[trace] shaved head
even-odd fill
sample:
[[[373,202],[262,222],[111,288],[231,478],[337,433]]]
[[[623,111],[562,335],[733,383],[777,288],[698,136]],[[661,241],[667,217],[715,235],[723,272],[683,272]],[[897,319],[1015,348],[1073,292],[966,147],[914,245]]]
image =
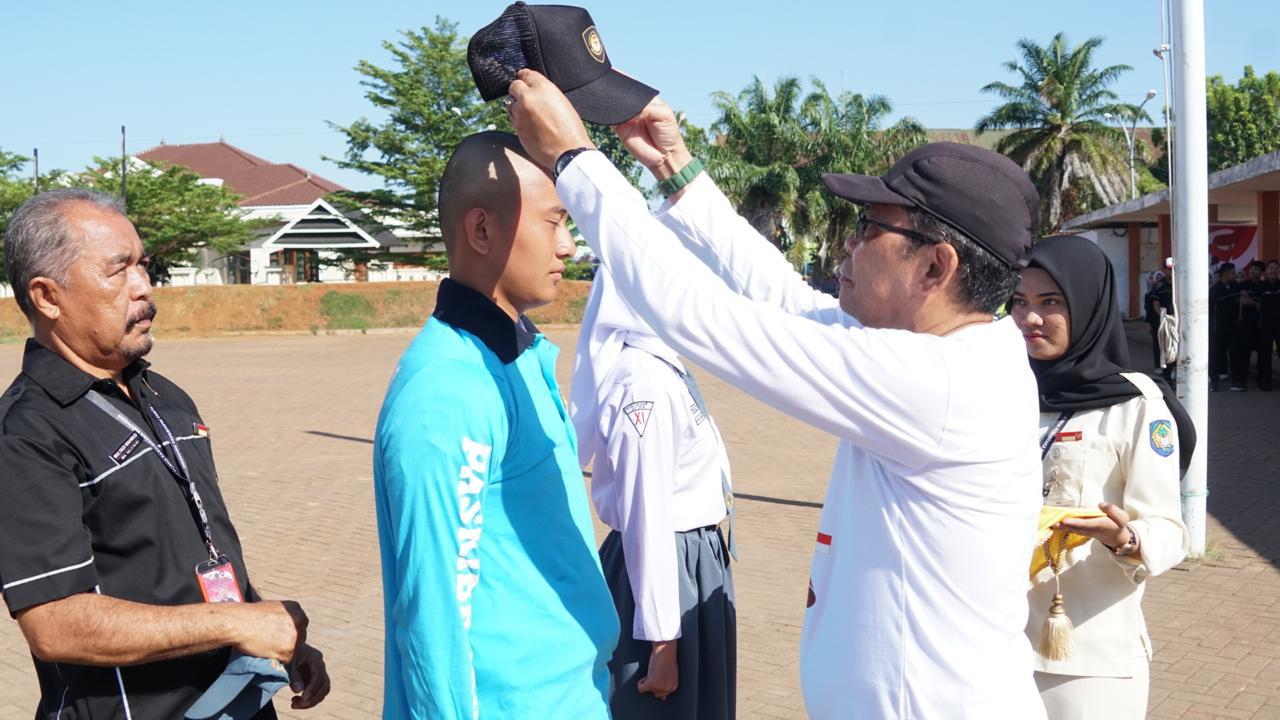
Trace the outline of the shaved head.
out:
[[[575,244],[567,226],[568,214],[558,196],[551,175],[528,157],[515,135],[493,131],[474,134],[461,141],[455,149],[441,178],[438,208],[440,227],[448,257],[450,278],[485,295],[514,320],[529,309],[554,301],[565,267],[565,260],[572,256]]]
[[[545,177],[546,173],[532,162],[514,134],[494,131],[487,131],[467,136],[456,146],[448,162],[439,186],[438,209],[441,231],[447,254],[453,259],[464,216],[473,208],[483,208],[508,222],[518,213],[524,179],[532,175]]]

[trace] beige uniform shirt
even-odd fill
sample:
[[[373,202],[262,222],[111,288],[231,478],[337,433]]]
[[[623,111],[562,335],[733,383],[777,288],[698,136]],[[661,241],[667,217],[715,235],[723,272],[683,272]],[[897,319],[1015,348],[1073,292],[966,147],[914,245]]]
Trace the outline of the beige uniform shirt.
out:
[[[1188,549],[1188,534],[1181,517],[1176,423],[1154,381],[1137,372],[1124,374],[1144,394],[1116,406],[1074,413],[1043,460],[1046,505],[1094,508],[1102,500],[1124,508],[1140,538],[1140,555],[1119,558],[1097,541],[1088,542],[1068,552],[1060,577],[1064,606],[1075,627],[1072,637],[1073,655],[1065,661],[1053,661],[1035,654],[1037,671],[1074,676],[1131,677],[1137,664],[1150,661],[1152,650],[1140,604],[1146,578],[1162,573],[1182,560]],[[1045,568],[1033,579],[1027,635],[1037,648],[1055,588],[1051,570]],[[1059,412],[1041,414],[1041,433],[1046,432],[1058,421]]]

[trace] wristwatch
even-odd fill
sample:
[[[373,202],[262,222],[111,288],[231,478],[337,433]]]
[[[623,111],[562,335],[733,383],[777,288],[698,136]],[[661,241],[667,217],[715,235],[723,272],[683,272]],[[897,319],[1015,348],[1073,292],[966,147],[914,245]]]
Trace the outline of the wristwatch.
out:
[[[1131,525],[1126,525],[1125,528],[1129,535],[1129,539],[1126,543],[1110,549],[1116,556],[1128,556],[1133,554],[1137,549],[1140,543],[1140,539],[1138,534]]]
[[[553,180],[557,180],[560,175],[579,154],[595,149],[590,147],[579,147],[563,152],[556,161],[553,170]]]

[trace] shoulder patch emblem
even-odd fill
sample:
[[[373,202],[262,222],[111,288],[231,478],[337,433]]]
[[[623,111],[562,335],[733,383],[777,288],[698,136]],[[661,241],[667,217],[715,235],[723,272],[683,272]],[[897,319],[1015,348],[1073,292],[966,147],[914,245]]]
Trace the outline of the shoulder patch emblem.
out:
[[[1172,455],[1175,449],[1172,424],[1169,420],[1158,420],[1150,423],[1149,435],[1151,447],[1159,456],[1166,457]]]
[[[650,401],[637,401],[629,404],[623,408],[623,412],[635,428],[640,436],[643,437],[652,413],[654,402]]]

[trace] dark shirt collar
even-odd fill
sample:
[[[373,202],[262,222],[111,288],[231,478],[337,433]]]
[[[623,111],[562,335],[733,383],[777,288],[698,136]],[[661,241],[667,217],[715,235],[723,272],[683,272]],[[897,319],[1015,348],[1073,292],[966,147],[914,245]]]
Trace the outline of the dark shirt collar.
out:
[[[85,372],[31,338],[27,340],[24,352],[22,372],[38,384],[61,405],[65,407],[84,395],[94,384],[102,380]],[[123,374],[125,381],[131,382],[150,366],[146,360],[139,359],[126,368]]]
[[[505,364],[513,362],[528,348],[533,344],[539,331],[523,314],[516,323],[485,295],[447,277],[441,284],[437,294],[437,303],[433,316],[457,329],[466,331],[477,337]]]

